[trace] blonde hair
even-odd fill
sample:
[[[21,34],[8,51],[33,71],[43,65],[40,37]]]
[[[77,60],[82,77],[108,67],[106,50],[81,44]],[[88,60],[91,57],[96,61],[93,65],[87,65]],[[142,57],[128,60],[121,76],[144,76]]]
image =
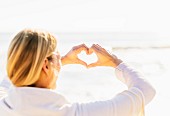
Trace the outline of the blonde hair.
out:
[[[52,53],[50,52],[54,52],[56,47],[57,42],[55,37],[51,34],[45,31],[43,31],[32,29],[24,29],[24,30],[20,32],[15,36],[11,42],[8,52],[7,63],[7,72],[8,76],[12,82],[15,86],[28,86],[33,84],[39,79],[43,64],[44,61],[46,57],[47,57]]]

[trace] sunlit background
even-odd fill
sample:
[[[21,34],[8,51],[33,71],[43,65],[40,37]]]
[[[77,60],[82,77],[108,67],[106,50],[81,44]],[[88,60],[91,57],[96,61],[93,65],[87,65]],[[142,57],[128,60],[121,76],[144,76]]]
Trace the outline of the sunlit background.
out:
[[[168,0],[140,0],[142,1],[136,0],[0,0],[0,20],[1,18],[0,25],[1,25],[0,32],[9,32],[19,30],[25,27],[29,27],[44,28],[51,31],[58,32],[118,32],[154,32],[158,33],[163,36],[165,35],[169,35],[170,27],[170,21],[169,13],[170,9]]]
[[[58,39],[58,48],[62,56],[71,49],[75,45],[83,43],[90,47],[94,43],[98,43],[118,56],[126,62],[138,69],[146,76],[147,80],[157,89],[157,95],[150,104],[146,107],[146,116],[168,116],[169,112],[170,94],[168,90],[170,86],[169,82],[170,74],[169,68],[170,64],[170,18],[169,13],[170,9],[168,0],[93,0],[0,0],[0,81],[6,74],[5,70],[7,50],[9,44],[13,36],[19,31],[25,28],[37,28],[44,29],[53,33]],[[65,66],[61,72],[60,77],[57,83],[59,91],[65,95],[71,102],[85,102],[95,100],[108,99],[127,88],[122,83],[115,78],[114,72],[112,69],[104,67],[90,69],[86,69],[85,67],[77,65],[68,65],[70,66]],[[79,54],[80,57],[87,62],[94,62],[96,56],[87,56],[84,54]]]

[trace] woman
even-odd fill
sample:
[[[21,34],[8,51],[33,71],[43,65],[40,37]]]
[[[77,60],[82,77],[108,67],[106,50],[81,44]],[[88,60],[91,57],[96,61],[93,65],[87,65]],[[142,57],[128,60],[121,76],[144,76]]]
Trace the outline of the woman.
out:
[[[14,86],[9,91],[7,96],[2,93],[3,90],[1,89],[1,95],[5,95],[1,97],[0,106],[0,114],[3,114],[3,116],[105,116],[140,116],[144,115],[144,106],[152,100],[155,94],[155,91],[151,85],[143,79],[142,79],[140,74],[136,71],[128,66],[121,60],[114,55],[109,54],[106,50],[97,44],[93,44],[91,48],[86,47],[84,44],[77,46],[73,47],[65,56],[61,57],[57,49],[57,42],[54,36],[47,32],[37,30],[29,29],[25,29],[17,34],[12,41],[10,45],[8,53],[7,66],[7,73],[10,80]],[[71,104],[61,95],[51,90],[56,88],[56,82],[62,65],[66,65],[68,64],[81,64],[89,68],[100,66],[106,66],[115,68],[115,72],[117,76],[117,78],[127,85],[128,89],[119,94],[113,98],[109,100],[105,101],[98,101],[90,103],[82,104],[77,103]],[[95,52],[98,58],[98,62],[87,65],[84,61],[80,60],[77,56],[82,50],[89,54]]]

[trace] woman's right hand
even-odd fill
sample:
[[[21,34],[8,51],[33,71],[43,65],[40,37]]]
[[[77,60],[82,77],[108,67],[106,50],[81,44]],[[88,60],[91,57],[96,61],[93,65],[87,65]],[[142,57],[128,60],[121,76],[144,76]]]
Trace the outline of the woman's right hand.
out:
[[[103,48],[97,44],[93,44],[91,47],[90,49],[89,47],[89,54],[93,53],[94,52],[96,54],[98,59],[97,62],[90,64],[87,66],[89,68],[99,66],[107,66],[114,67],[114,68],[119,65],[119,64],[123,61],[119,59],[114,55],[109,53]]]

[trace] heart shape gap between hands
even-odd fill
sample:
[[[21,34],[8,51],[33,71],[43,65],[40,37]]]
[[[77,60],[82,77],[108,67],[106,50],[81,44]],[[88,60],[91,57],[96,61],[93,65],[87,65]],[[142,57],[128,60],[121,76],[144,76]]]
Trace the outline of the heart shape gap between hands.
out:
[[[86,52],[84,51],[82,51],[77,55],[79,59],[87,63],[88,66],[89,64],[97,62],[98,59],[95,53],[94,52],[90,54],[86,54]]]
[[[99,45],[98,44],[94,44],[89,48],[84,44],[80,44],[82,45],[75,46],[63,57],[62,57],[61,61],[62,59],[62,63],[63,65],[70,64],[80,64],[86,66],[88,68],[90,68],[98,66],[106,66],[115,67],[121,63],[123,61],[119,59],[115,56],[116,55],[111,54]]]

